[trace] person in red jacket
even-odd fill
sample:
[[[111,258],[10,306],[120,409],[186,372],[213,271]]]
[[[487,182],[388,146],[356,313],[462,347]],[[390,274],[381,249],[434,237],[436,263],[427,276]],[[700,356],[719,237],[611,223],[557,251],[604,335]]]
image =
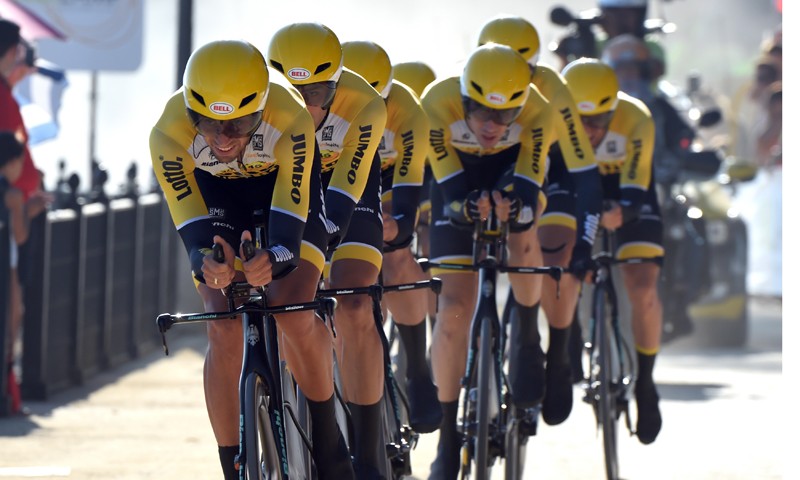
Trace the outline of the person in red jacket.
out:
[[[35,70],[28,52],[30,48],[21,37],[19,25],[6,19],[0,19],[0,131],[8,131],[22,144],[23,150],[22,155],[23,159],[22,170],[12,184],[15,190],[22,193],[23,208],[29,218],[42,212],[50,200],[50,196],[41,191],[41,174],[34,165],[28,146],[28,133],[25,127],[19,106],[12,93],[13,86]],[[19,333],[24,309],[21,280],[24,276],[22,271],[28,261],[29,249],[22,248],[27,238],[17,237],[18,256],[17,265],[11,265],[11,295],[16,298],[18,310],[12,310],[11,328],[9,332],[9,337],[12,347]],[[13,348],[9,348],[5,364],[9,370],[8,385],[12,403],[12,413],[24,413],[18,387],[13,368]]]

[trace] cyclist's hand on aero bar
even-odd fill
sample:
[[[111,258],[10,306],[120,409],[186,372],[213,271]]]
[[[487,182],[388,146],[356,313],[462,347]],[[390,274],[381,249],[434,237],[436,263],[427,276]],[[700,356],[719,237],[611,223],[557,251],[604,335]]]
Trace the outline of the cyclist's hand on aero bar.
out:
[[[254,254],[252,258],[246,259],[247,258],[243,249],[243,245],[245,241],[252,241],[252,236],[250,232],[246,230],[242,233],[240,248],[240,257],[243,263],[243,269],[246,280],[250,285],[257,286],[264,286],[268,284],[272,281],[272,264],[269,255],[265,249],[261,248],[255,249]]]
[[[494,190],[492,193],[492,198],[494,205],[494,212],[498,220],[509,223],[515,222],[519,217],[521,210],[521,202],[517,196],[512,193],[505,192],[498,190]]]
[[[469,193],[464,203],[464,214],[467,219],[473,222],[476,222],[480,220],[485,220],[488,216],[492,208],[489,192],[484,190],[483,191],[475,190]]]
[[[384,242],[390,242],[396,239],[398,233],[398,229],[397,222],[391,214],[387,212],[383,212],[383,238]]]
[[[220,262],[214,258],[213,252],[205,255],[201,269],[206,285],[211,288],[222,289],[228,286],[233,280],[235,273],[234,265],[235,253],[232,247],[219,235],[213,236],[213,242],[222,246],[224,255],[224,261]]]
[[[604,210],[601,215],[601,226],[607,230],[613,231],[619,228],[623,223],[623,214],[621,205],[615,201],[611,201],[604,205]]]

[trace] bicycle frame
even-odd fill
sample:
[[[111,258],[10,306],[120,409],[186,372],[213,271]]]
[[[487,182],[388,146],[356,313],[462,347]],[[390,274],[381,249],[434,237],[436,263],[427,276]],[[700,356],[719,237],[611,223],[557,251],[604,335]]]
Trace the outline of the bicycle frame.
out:
[[[621,332],[616,288],[612,276],[612,266],[620,264],[637,264],[656,261],[655,259],[645,258],[616,259],[611,252],[611,233],[604,229],[601,234],[602,242],[602,250],[594,256],[592,303],[592,315],[589,326],[590,340],[585,343],[585,350],[589,356],[589,373],[584,386],[584,401],[592,405],[596,417],[597,429],[603,433],[603,439],[607,479],[616,480],[618,476],[619,466],[617,455],[617,421],[621,415],[625,414],[625,423],[629,432],[633,432],[629,412],[629,402],[636,379],[636,366],[631,347]]]
[[[460,397],[460,428],[465,437],[463,447],[468,451],[462,457],[462,478],[469,476],[470,462],[474,460],[476,480],[489,480],[489,468],[497,457],[507,458],[510,452],[515,462],[520,462],[519,453],[507,450],[519,450],[520,446],[518,442],[510,447],[506,444],[508,429],[516,429],[515,416],[509,383],[504,370],[505,333],[498,314],[496,295],[498,273],[549,274],[558,282],[563,270],[559,267],[514,267],[505,265],[505,249],[509,226],[490,215],[489,219],[475,224],[473,238],[473,265],[439,263],[421,260],[422,269],[433,267],[451,270],[478,272],[478,296],[470,327],[469,340],[465,373],[461,380],[462,390]],[[521,479],[521,464],[510,469],[514,476]],[[519,436],[511,441],[519,442]]]

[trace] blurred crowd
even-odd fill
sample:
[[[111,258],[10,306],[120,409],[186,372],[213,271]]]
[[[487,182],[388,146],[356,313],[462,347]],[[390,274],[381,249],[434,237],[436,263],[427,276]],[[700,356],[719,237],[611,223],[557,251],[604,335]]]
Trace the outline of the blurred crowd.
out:
[[[740,127],[740,136],[737,143],[737,150],[742,157],[750,159],[760,167],[780,167],[782,161],[782,28],[779,26],[774,32],[770,32],[761,44],[750,80],[744,85],[735,101],[734,107],[737,114]]]

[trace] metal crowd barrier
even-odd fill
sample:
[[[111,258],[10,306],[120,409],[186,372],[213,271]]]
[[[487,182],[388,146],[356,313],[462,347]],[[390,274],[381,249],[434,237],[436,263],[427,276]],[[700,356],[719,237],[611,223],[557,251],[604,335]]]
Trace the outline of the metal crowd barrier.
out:
[[[176,261],[185,254],[160,193],[149,193],[134,199],[125,198],[47,212],[34,220],[31,226],[29,267],[24,280],[26,312],[23,322],[22,379],[21,389],[23,400],[44,400],[54,393],[84,383],[98,373],[146,354],[159,346],[161,341],[153,321],[161,311],[177,311]],[[7,272],[9,236],[0,210],[0,268]],[[0,372],[0,416],[7,414],[6,371]],[[5,309],[0,309],[0,352],[5,356]],[[0,300],[6,300],[8,275],[0,275]]]

